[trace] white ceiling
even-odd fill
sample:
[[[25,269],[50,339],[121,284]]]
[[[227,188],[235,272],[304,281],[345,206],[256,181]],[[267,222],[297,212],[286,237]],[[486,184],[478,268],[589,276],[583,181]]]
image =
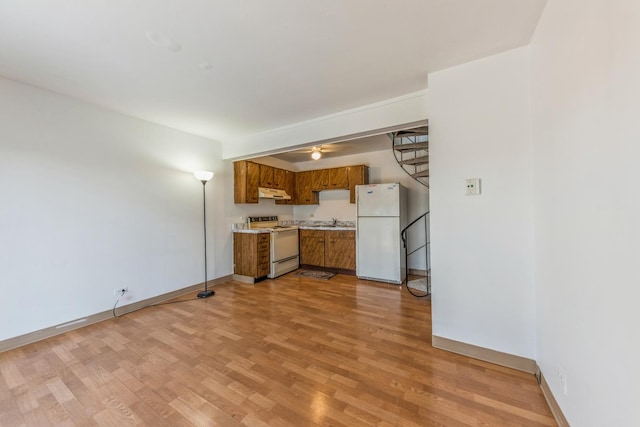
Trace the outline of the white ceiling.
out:
[[[381,134],[330,144],[316,145],[321,149],[322,159],[326,159],[375,151],[387,150],[391,150],[392,145],[392,141],[387,134]],[[307,148],[298,149],[287,152],[270,155],[273,157],[292,163],[298,163],[311,161],[312,146]]]
[[[44,88],[149,121],[222,141],[227,137],[251,134],[368,104],[425,89],[428,73],[527,44],[530,40],[546,0],[196,0],[3,0],[0,4],[0,76]]]

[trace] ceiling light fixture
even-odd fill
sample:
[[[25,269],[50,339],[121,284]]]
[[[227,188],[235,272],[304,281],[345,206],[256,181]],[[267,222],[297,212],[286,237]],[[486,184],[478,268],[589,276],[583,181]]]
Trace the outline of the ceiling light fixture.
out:
[[[322,154],[321,151],[322,149],[318,147],[314,146],[312,149],[312,151],[311,156],[313,160],[317,160],[321,158]]]

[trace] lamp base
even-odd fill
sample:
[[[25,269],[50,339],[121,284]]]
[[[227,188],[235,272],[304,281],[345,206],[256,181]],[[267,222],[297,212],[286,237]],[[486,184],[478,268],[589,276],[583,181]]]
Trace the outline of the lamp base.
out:
[[[197,294],[197,297],[200,298],[207,298],[215,294],[216,293],[212,290],[205,290],[207,291],[202,291]]]

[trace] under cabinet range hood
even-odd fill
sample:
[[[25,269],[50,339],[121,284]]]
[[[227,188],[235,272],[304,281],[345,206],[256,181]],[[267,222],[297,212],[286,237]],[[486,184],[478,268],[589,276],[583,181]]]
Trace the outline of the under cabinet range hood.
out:
[[[290,200],[291,196],[287,194],[284,190],[259,187],[258,190],[258,197],[260,198],[271,199]]]

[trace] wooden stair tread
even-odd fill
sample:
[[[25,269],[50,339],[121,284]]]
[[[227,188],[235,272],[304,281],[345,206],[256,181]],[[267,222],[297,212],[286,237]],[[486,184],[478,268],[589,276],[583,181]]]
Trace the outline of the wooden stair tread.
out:
[[[412,151],[417,151],[424,150],[428,149],[429,141],[424,141],[426,142],[409,143],[394,145],[393,148],[397,151],[405,152]]]
[[[403,160],[398,162],[399,164],[404,165],[410,165],[417,166],[419,165],[428,164],[429,158],[428,154],[427,156],[422,156],[410,159]]]
[[[429,176],[429,171],[428,169],[424,169],[426,170],[419,171],[410,175],[414,178],[428,178]]]

